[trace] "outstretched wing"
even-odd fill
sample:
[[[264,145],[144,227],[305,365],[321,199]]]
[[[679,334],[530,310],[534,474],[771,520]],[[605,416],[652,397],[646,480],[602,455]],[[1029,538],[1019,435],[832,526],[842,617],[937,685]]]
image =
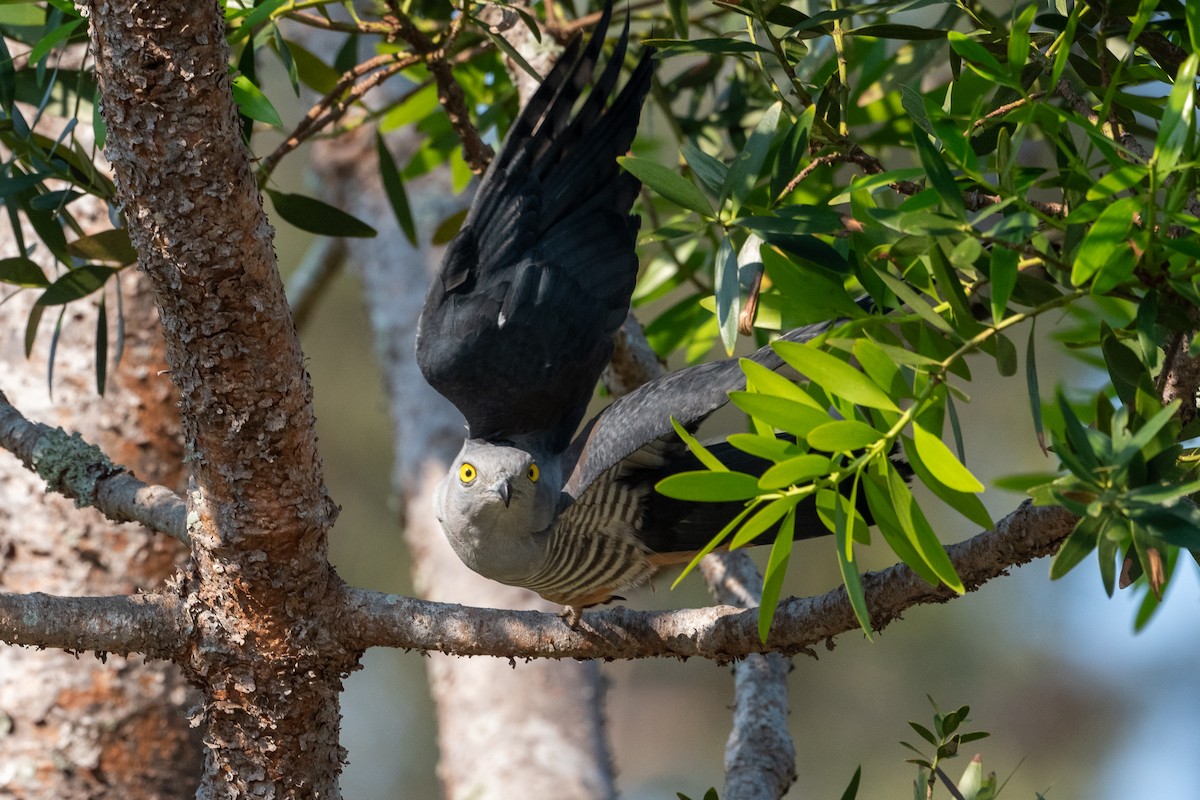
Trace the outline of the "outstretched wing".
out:
[[[565,450],[589,403],[596,381],[612,353],[612,334],[626,317],[637,271],[635,243],[639,220],[629,212],[641,184],[615,162],[631,146],[652,74],[648,52],[610,106],[607,101],[618,80],[628,39],[628,19],[610,60],[573,118],[572,111],[591,81],[611,15],[611,0],[585,49],[574,39],[524,109],[483,178],[461,231],[451,244],[426,299],[417,330],[417,362],[429,383],[457,406],[467,420],[470,437],[490,440],[531,438],[554,453]]]
[[[600,475],[623,462],[635,465],[663,450],[666,442],[672,440],[682,448],[670,422],[672,416],[686,428],[693,429],[714,412],[728,403],[728,392],[745,389],[745,377],[737,359],[702,364],[671,373],[649,382],[614,402],[595,417],[572,443],[564,462],[565,492],[569,500],[580,497]],[[805,342],[829,329],[833,323],[819,323],[795,329],[781,337],[787,340]],[[750,357],[770,369],[777,370],[783,366],[782,360],[768,344]]]

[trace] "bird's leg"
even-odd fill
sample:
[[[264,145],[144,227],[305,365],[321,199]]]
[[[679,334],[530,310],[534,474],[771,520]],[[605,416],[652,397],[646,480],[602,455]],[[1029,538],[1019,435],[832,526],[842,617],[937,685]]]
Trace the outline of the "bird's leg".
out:
[[[578,631],[581,623],[583,606],[566,605],[558,616],[574,631]]]

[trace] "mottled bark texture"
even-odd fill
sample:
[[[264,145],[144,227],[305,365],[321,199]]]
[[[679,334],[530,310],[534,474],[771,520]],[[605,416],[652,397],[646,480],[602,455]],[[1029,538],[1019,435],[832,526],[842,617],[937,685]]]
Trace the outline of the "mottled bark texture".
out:
[[[431,494],[465,435],[462,419],[450,405],[428,387],[418,371],[413,352],[416,318],[440,254],[408,247],[397,228],[379,184],[371,138],[364,131],[317,147],[314,161],[328,200],[380,229],[379,238],[349,242],[349,261],[359,267],[387,386],[395,429],[396,481],[406,537],[413,551],[416,589],[424,598],[496,608],[529,608],[558,611],[532,594],[483,579],[466,569],[448,545],[432,512]],[[603,688],[597,664],[547,661],[525,664],[514,670],[506,659],[456,659],[436,654],[427,662],[438,717],[439,773],[447,798],[555,797],[564,800],[593,800],[615,795],[602,715]],[[410,201],[423,237],[458,206],[443,184],[409,185]]]
[[[92,655],[0,645],[0,798],[123,800],[127,798],[185,798],[194,795],[201,758],[199,737],[184,715],[194,701],[178,668],[166,662],[145,662],[142,656],[97,658]],[[13,402],[38,421],[83,433],[113,458],[151,481],[178,487],[183,478],[176,396],[166,376],[158,321],[145,279],[130,269],[121,275],[125,317],[123,360],[111,371],[104,397],[95,388],[95,338],[98,295],[68,307],[56,353],[53,395],[48,391],[47,378],[51,315],[46,315],[31,359],[24,358],[21,334],[36,296],[28,291],[0,305],[0,386]],[[93,509],[78,509],[69,499],[47,492],[46,483],[11,454],[0,450],[0,591],[85,595],[123,594],[152,589],[173,573],[184,550],[180,543],[137,526],[112,524]],[[84,603],[75,615],[47,614],[47,618],[85,632],[95,621],[95,609]],[[87,227],[98,231],[106,216],[97,209],[89,220],[82,200],[71,207]],[[0,257],[12,256],[13,235],[0,227]],[[115,334],[113,292],[109,286],[110,335]],[[32,610],[22,602],[21,619],[28,620]]]
[[[329,635],[327,600],[340,586],[326,560],[326,535],[337,513],[326,492],[316,446],[310,387],[275,263],[273,239],[253,177],[230,92],[222,14],[215,0],[98,0],[88,6],[111,161],[133,241],[152,284],[161,315],[172,379],[179,389],[187,460],[192,470],[188,530],[193,547],[193,565],[182,586],[192,626],[184,670],[203,691],[204,736],[208,747],[199,796],[336,797],[341,756],[338,742],[340,678],[357,664],[357,653],[344,652]]]

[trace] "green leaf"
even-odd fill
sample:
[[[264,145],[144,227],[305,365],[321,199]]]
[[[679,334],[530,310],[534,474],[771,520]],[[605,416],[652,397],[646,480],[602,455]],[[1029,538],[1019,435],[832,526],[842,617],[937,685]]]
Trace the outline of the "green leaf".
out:
[[[229,30],[227,37],[228,41],[232,44],[248,36],[261,24],[271,17],[282,6],[292,0],[265,0],[249,9],[239,9],[231,5],[226,7],[226,17]],[[240,22],[236,27],[232,23],[240,17]]]
[[[803,454],[778,463],[765,471],[759,479],[759,487],[765,490],[775,490],[806,482],[829,473],[832,464],[828,457],[812,454]]]
[[[835,535],[839,569],[849,599],[859,625],[868,640],[872,639],[872,626],[858,569],[854,561],[851,531],[846,514],[840,513],[836,516]],[[836,508],[840,510],[843,504],[838,503]]]
[[[281,117],[265,94],[244,75],[239,75],[233,78],[231,85],[234,100],[241,114],[248,118],[280,129],[283,125]]]
[[[98,308],[95,337],[95,351],[96,385],[98,395],[103,396],[105,392],[107,374],[108,342],[108,332],[106,302],[105,296],[101,293]]]
[[[1044,427],[1041,409],[1041,403],[1036,361],[1035,335],[1036,331],[1036,317],[1031,322],[1026,351],[1026,368],[1027,394],[1031,409],[1031,416],[1037,441],[1040,447],[1045,451],[1045,440]]]
[[[273,20],[270,25],[270,29],[276,53],[285,70],[294,92],[298,98],[300,92],[300,82],[298,70],[289,44],[284,38],[277,24]]]
[[[756,476],[734,471],[715,472],[705,471],[688,471],[671,475],[659,481],[656,485],[656,490],[665,496],[680,500],[696,502],[716,502],[748,500],[758,496],[760,492]]]
[[[745,521],[730,542],[729,549],[733,550],[752,543],[787,514],[791,512],[804,496],[796,494],[782,497],[770,502]]]
[[[913,441],[917,453],[924,464],[942,484],[955,491],[973,493],[983,492],[985,487],[955,456],[941,439],[914,422],[913,427]]]
[[[843,793],[840,800],[856,800],[861,779],[861,764],[856,769],[852,779]]]
[[[299,229],[320,235],[362,238],[369,238],[377,235],[377,230],[353,216],[320,200],[303,195],[267,190],[266,194],[270,197],[279,216]]]
[[[800,386],[782,375],[749,358],[741,358],[739,364],[747,378],[747,387],[751,390],[789,399],[809,406],[819,412],[825,414],[825,409]]]
[[[868,377],[891,397],[912,397],[912,392],[895,359],[871,339],[861,338],[855,340],[853,346],[854,355]]]
[[[720,54],[732,54],[757,53],[771,54],[770,50],[751,42],[727,38],[709,38],[685,40],[681,39],[651,38],[644,40],[644,44],[657,50],[656,56],[663,58],[697,53]]]
[[[894,471],[884,458],[873,462],[863,486],[873,519],[888,545],[899,558],[930,585],[935,586],[939,581],[937,574],[931,569],[910,542],[895,512],[887,486],[888,482],[888,471]]]
[[[398,168],[381,134],[377,131],[375,141],[382,182],[387,198],[399,225],[406,239],[413,247],[417,246],[415,225],[402,179]]]
[[[896,517],[909,542],[925,563],[942,582],[958,594],[965,594],[965,589],[950,560],[904,480],[892,466],[887,464],[887,486]]]
[[[716,472],[728,472],[727,467],[713,454],[681,425],[673,415],[670,420],[675,433],[685,444],[693,455],[709,470]]]
[[[1179,69],[1160,124],[1154,152],[1151,158],[1151,167],[1159,177],[1160,184],[1173,172],[1183,156],[1191,132],[1195,127],[1195,80],[1200,60],[1200,53],[1192,52]]]
[[[71,255],[81,259],[111,263],[123,266],[136,262],[137,254],[130,240],[128,230],[124,228],[116,228],[79,238],[67,244],[67,250]]]
[[[760,641],[766,642],[778,603],[790,556],[795,533],[795,515],[793,506],[786,514],[771,549],[764,575],[763,585],[759,609],[758,626]]]
[[[1030,28],[1038,11],[1037,4],[1029,4],[1022,12],[1012,26],[1007,51],[1009,75],[1016,80],[1020,80],[1020,73],[1028,58],[1031,40],[1029,33]]]
[[[1104,518],[1084,517],[1077,524],[1072,532],[1063,543],[1054,557],[1050,569],[1051,580],[1057,580],[1065,575],[1095,549],[1099,538],[1107,523]]]
[[[668,168],[656,162],[631,156],[617,158],[618,162],[630,173],[653,191],[679,206],[696,212],[707,218],[711,219],[715,217],[712,207],[702,192],[690,181]]]
[[[772,346],[784,361],[830,393],[858,405],[893,411],[899,410],[895,403],[881,387],[865,374],[839,358],[809,345],[787,341],[776,341]]]
[[[831,421],[828,413],[809,404],[793,400],[755,392],[730,392],[729,397],[736,407],[774,428],[790,433],[802,439],[812,430]]]
[[[947,209],[960,219],[966,219],[966,211],[962,195],[945,161],[924,132],[914,129],[913,138],[922,164],[925,169],[934,188],[938,193]]]
[[[293,41],[288,41],[288,46],[300,81],[322,95],[332,92],[337,85],[342,73],[302,46]]]
[[[740,450],[754,456],[767,460],[777,462],[783,461],[801,453],[800,448],[794,443],[788,439],[754,433],[734,433],[727,437],[728,443]]]
[[[441,245],[449,243],[459,231],[467,214],[468,209],[464,208],[446,217],[436,228],[431,240],[434,245]]]
[[[909,437],[902,437],[905,452],[916,478],[937,497],[960,514],[985,530],[994,529],[994,524],[982,502],[976,494],[952,489],[940,481],[922,460],[921,455]]]
[[[991,291],[990,296],[990,305],[994,323],[999,323],[1003,319],[1017,281],[1019,256],[1016,250],[997,245],[991,249],[990,274]]]
[[[666,4],[671,19],[674,32],[680,40],[688,40],[689,20],[689,14],[688,5],[686,0],[669,0]]]
[[[38,304],[44,306],[62,305],[89,295],[102,287],[110,276],[118,270],[113,268],[99,265],[84,265],[63,274],[45,290],[38,300]]]
[[[0,282],[30,288],[50,286],[50,282],[46,277],[39,265],[29,259],[20,257],[0,259]]]
[[[1089,229],[1076,252],[1072,267],[1071,282],[1077,286],[1083,286],[1103,271],[1112,269],[1115,255],[1123,251],[1129,253],[1128,238],[1133,225],[1134,214],[1141,212],[1141,198],[1126,197],[1114,201],[1104,209]],[[1102,290],[1094,285],[1095,292]]]
[[[949,31],[946,36],[952,48],[982,76],[997,82],[1003,82],[999,79],[1007,76],[1007,72],[989,51],[976,41],[965,34],[957,31]]]
[[[696,176],[707,189],[715,195],[719,194],[728,174],[728,168],[721,161],[690,143],[684,143],[681,147],[681,151],[688,165]]]
[[[55,28],[40,39],[28,54],[28,63],[35,64],[43,60],[56,45],[65,42],[84,21],[84,18],[75,18]]]
[[[765,112],[748,138],[745,146],[735,159],[729,169],[722,189],[720,201],[722,205],[727,198],[733,199],[733,214],[744,204],[746,199],[757,182],[770,149],[779,120],[782,108],[781,102],[775,102]]]
[[[813,449],[834,453],[855,451],[872,445],[883,438],[883,434],[863,422],[856,420],[836,420],[816,427],[809,431],[806,440]]]

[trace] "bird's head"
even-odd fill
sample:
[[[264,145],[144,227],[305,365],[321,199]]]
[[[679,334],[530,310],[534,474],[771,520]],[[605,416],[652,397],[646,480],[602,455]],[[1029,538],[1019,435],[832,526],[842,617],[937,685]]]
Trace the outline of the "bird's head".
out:
[[[510,443],[499,443],[476,439],[467,439],[435,494],[435,508],[438,518],[456,550],[467,560],[463,550],[475,551],[493,542],[501,548],[507,541],[547,529],[554,520],[562,484],[561,457]]]

